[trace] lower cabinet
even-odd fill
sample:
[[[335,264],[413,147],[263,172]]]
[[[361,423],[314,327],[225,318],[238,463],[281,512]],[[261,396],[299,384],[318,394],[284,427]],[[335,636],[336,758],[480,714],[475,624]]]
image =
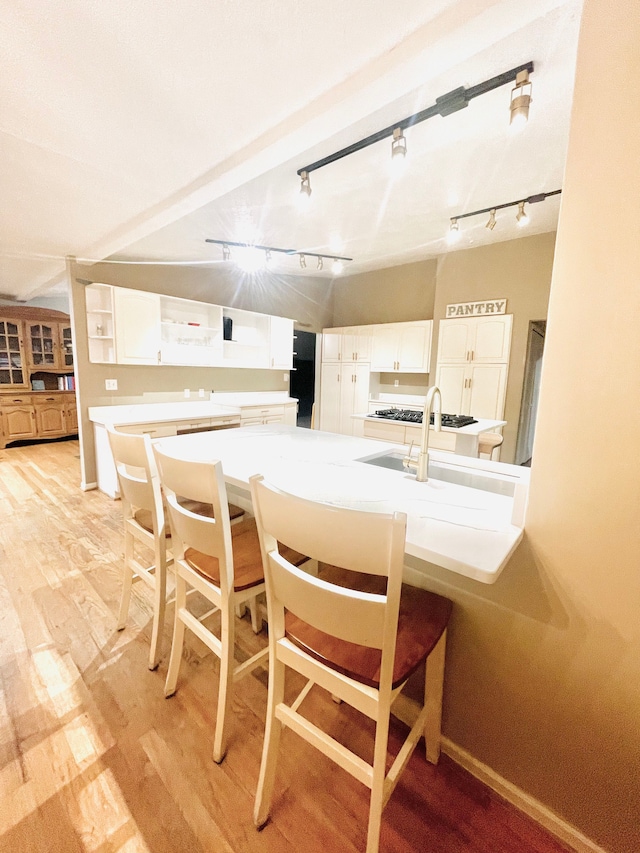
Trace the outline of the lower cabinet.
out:
[[[46,394],[6,395],[0,396],[0,422],[1,426],[0,447],[4,447],[11,442],[20,440],[57,438],[76,434],[78,430],[77,412],[74,393]]]
[[[297,403],[245,407],[241,408],[240,423],[240,427],[276,423],[282,423],[295,426],[297,418]]]
[[[446,413],[471,415],[476,418],[499,420],[503,417],[505,401],[508,364],[475,364],[442,364],[437,368],[436,383],[442,393],[442,408]]]

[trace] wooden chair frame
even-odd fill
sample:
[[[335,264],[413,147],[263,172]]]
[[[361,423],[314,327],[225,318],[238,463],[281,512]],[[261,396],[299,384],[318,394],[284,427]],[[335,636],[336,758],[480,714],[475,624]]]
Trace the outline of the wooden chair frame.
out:
[[[264,745],[253,820],[260,829],[268,820],[273,791],[281,726],[290,728],[371,789],[366,852],[378,851],[381,814],[421,736],[425,735],[428,761],[437,762],[439,756],[442,698],[447,625],[426,659],[425,701],[388,773],[386,769],[389,721],[393,704],[407,682],[393,685],[394,665],[405,545],[406,517],[403,513],[379,514],[321,504],[286,495],[257,476],[251,478],[252,499],[262,548],[266,584],[270,652],[268,705]],[[343,700],[376,722],[373,764],[369,764],[304,717],[298,709],[315,683],[325,689],[337,700]],[[380,650],[379,687],[370,686],[328,666],[288,638],[285,621],[287,612],[338,640]],[[321,562],[387,578],[386,594],[381,595],[335,586],[294,567],[280,554],[279,541]],[[308,678],[307,684],[291,705],[284,703],[286,666]]]

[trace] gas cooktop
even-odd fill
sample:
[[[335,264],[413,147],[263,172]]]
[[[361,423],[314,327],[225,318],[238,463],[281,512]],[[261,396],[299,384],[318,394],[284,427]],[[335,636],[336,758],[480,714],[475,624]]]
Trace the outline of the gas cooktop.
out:
[[[419,424],[421,424],[423,413],[420,411],[405,409],[390,408],[378,410],[374,413],[368,415],[368,417],[401,421]],[[441,414],[441,423],[442,427],[459,428],[472,424],[477,423],[477,420],[470,416],[447,414]],[[430,423],[434,425],[434,413],[431,413],[430,419]]]

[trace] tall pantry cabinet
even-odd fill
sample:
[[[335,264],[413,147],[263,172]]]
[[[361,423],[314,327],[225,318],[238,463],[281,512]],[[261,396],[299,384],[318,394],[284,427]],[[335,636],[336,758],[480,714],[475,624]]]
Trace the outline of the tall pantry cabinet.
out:
[[[513,315],[488,316],[444,319],[440,321],[439,329],[436,384],[441,390],[443,411],[453,414],[464,414],[479,418],[498,420],[503,419],[512,329]]]

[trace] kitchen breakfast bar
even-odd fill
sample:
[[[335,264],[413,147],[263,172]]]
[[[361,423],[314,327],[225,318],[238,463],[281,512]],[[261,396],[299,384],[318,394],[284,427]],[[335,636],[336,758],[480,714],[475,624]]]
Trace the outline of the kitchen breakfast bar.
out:
[[[415,476],[403,469],[402,460],[407,448],[370,439],[335,434],[280,424],[274,424],[161,438],[155,440],[170,455],[186,459],[221,460],[231,501],[248,501],[249,478],[259,473],[279,488],[304,498],[353,508],[384,512],[401,511],[407,514],[406,554],[424,562],[424,572],[427,576],[429,563],[487,585],[496,581],[521,539],[528,492],[529,469],[431,450],[428,482],[417,482]]]

